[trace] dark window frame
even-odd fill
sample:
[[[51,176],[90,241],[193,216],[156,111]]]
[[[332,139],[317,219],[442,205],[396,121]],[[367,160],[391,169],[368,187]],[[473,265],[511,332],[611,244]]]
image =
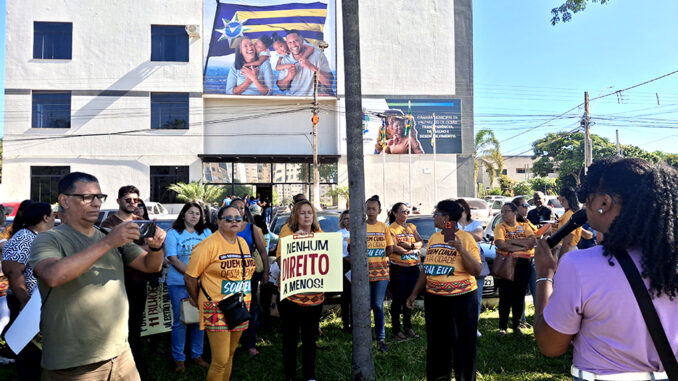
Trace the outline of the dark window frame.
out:
[[[31,128],[71,128],[72,110],[71,112],[72,95],[71,91],[47,91],[33,90],[31,96]],[[61,100],[57,99],[61,95],[66,95],[67,100]],[[57,116],[63,116],[63,120],[61,123]],[[65,116],[66,112],[68,115],[67,120]]]
[[[151,25],[151,61],[156,62],[189,62],[189,38],[184,25]]]
[[[189,183],[190,182],[188,165],[171,165],[169,166],[150,166],[150,201],[165,203],[177,203],[176,197],[176,193],[167,189],[168,186],[179,182]],[[167,172],[165,173],[158,173],[160,172]]]
[[[58,192],[57,188],[58,182],[63,176],[71,172],[70,170],[70,166],[30,166],[29,174],[30,180],[30,199],[34,201],[53,203],[57,201]],[[47,185],[47,189],[45,192],[42,186]],[[48,196],[43,197],[46,193]]]
[[[190,100],[189,93],[179,92],[153,92],[150,94],[151,112],[151,129],[189,129],[190,113]],[[164,114],[168,115],[163,118]],[[185,115],[185,118],[180,118]],[[170,120],[174,117],[173,121]]]
[[[33,26],[33,59],[52,60],[72,60],[73,25],[72,22],[52,22],[34,21]]]

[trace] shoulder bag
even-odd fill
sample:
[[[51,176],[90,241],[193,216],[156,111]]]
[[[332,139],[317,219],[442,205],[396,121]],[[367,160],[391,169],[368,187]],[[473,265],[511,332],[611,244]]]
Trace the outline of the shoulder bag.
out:
[[[181,299],[180,310],[180,320],[184,325],[199,323],[199,312],[198,308],[192,305],[189,298]]]
[[[251,316],[244,300],[244,294],[242,290],[225,298],[218,303],[218,305],[230,330],[251,319]],[[246,265],[239,237],[236,237],[240,251],[242,263],[242,281],[243,289],[245,286],[246,278]],[[211,298],[200,283],[200,287],[205,295],[209,302],[213,302]]]
[[[621,250],[614,253],[631,287],[640,309],[650,335],[659,355],[661,361],[670,381],[678,381],[678,362],[673,352],[655,308],[639,272],[626,250]]]
[[[515,259],[510,251],[507,255],[499,254],[498,252],[493,263],[491,271],[491,275],[497,278],[513,281],[514,277],[515,263]],[[501,227],[505,230],[505,227]]]

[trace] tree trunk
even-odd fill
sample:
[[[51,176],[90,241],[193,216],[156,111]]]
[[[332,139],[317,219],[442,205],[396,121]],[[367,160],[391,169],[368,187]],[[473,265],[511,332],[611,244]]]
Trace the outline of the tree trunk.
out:
[[[345,80],[346,125],[347,145],[351,239],[350,243],[352,282],[352,314],[353,348],[352,380],[375,380],[376,376],[373,359],[369,286],[366,235],[364,161],[362,133],[361,77],[360,64],[358,0],[342,0]]]

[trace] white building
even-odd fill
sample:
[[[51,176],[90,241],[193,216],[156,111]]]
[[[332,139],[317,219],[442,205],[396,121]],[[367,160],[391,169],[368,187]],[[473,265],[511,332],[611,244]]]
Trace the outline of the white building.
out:
[[[132,183],[140,189],[144,200],[173,202],[173,195],[164,188],[177,181],[201,181],[228,186],[228,192],[238,194],[254,192],[276,196],[280,204],[298,192],[310,192],[312,151],[310,142],[312,101],[309,97],[271,96],[266,97],[222,95],[204,92],[203,83],[207,47],[217,28],[203,16],[209,0],[142,1],[27,0],[8,2],[6,22],[6,78],[2,200],[15,201],[29,198],[55,202],[57,180],[70,171],[90,172],[99,178],[103,192],[111,195],[105,206],[113,206],[118,187]],[[438,199],[473,195],[473,72],[471,0],[380,1],[370,0],[360,3],[362,90],[368,112],[376,113],[385,99],[452,99],[459,109],[456,133],[449,135],[458,145],[454,153],[440,153],[434,158],[430,151],[420,155],[373,155],[374,137],[366,145],[366,194],[380,194],[387,204],[411,200],[428,211],[435,201],[434,182]],[[344,106],[343,43],[340,0],[323,0],[328,3],[325,34],[335,38],[326,55],[336,61],[336,97],[321,97],[318,150],[321,164],[321,195],[335,184],[346,184],[349,170],[346,159]],[[417,133],[424,142],[427,130],[422,129]]]

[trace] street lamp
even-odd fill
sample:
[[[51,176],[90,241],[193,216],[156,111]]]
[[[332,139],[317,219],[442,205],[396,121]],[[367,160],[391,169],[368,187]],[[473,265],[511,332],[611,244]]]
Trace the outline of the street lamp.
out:
[[[312,124],[313,124],[313,176],[313,204],[316,210],[321,210],[320,199],[320,187],[319,180],[318,159],[317,136],[317,128],[319,121],[318,110],[319,112],[318,99],[318,72],[321,68],[317,67],[314,73],[314,92]],[[324,50],[330,45],[324,41],[319,41],[317,46],[321,49],[321,54],[324,54]],[[318,62],[320,62],[319,58]]]

